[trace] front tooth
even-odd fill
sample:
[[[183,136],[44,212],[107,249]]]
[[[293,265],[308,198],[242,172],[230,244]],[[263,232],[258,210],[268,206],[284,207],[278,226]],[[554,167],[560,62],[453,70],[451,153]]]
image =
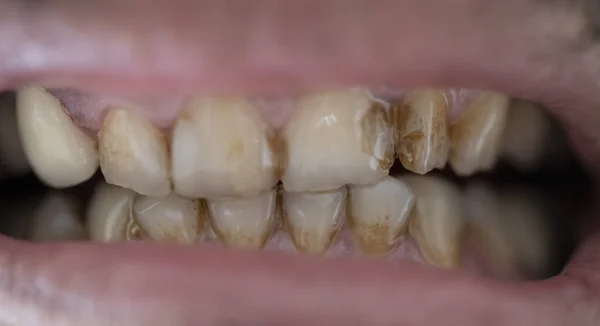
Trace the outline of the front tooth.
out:
[[[503,136],[507,119],[510,100],[506,95],[488,92],[484,92],[466,108],[457,121],[452,124],[450,133],[451,147],[449,158],[449,162],[456,174],[460,176],[468,176],[480,171],[486,171],[493,168],[500,154]]]
[[[277,202],[277,188],[254,197],[240,198],[231,198],[207,199],[208,208],[212,219],[213,228],[225,244],[233,248],[258,250],[263,248],[274,227]]]
[[[348,209],[348,217],[354,230],[356,242],[362,251],[371,254],[388,254],[395,248],[398,238],[407,230],[409,214],[413,208],[415,198],[413,192],[404,182],[392,177],[387,177],[376,185],[368,186],[349,186]]]
[[[248,100],[232,98],[234,99],[198,99],[193,101],[182,111],[173,131],[172,159],[173,179],[175,191],[181,195],[194,198],[248,196],[270,190],[278,181],[278,163],[273,142],[273,132]]]
[[[106,182],[112,184],[131,189],[142,195],[163,196],[171,193],[171,187],[169,177],[168,151],[165,136],[148,121],[134,112],[121,109],[113,108],[108,111],[98,135],[98,142],[100,157],[100,166]]]
[[[392,107],[392,121],[394,125],[394,139],[396,152],[401,163],[408,170],[420,174],[424,174],[436,168],[443,168],[447,162],[450,143],[449,139],[447,118],[449,107],[448,101],[443,90],[426,89],[408,92],[401,100]]]
[[[197,242],[202,234],[204,229],[205,212],[201,206],[198,200],[187,199],[170,193],[169,195],[162,197],[139,196],[134,199],[132,209],[134,221],[139,227],[142,234],[147,238],[157,241],[187,244],[192,244]]]
[[[334,237],[344,222],[346,213],[347,194],[349,194],[345,186],[332,191],[324,192],[307,193],[293,192],[283,192],[282,196],[282,209],[288,230],[298,251],[314,253],[323,253],[328,249]]]
[[[415,206],[409,218],[409,233],[416,241],[424,258],[432,265],[444,268],[454,268],[460,266],[460,253],[463,233],[465,226],[462,205],[462,195],[456,186],[447,181],[435,177],[413,176],[404,176],[399,179],[408,183],[416,197]]]
[[[28,87],[18,91],[17,98],[17,116],[21,138],[26,155],[34,171],[41,180],[52,187],[61,188],[72,186],[88,180],[95,172],[98,166],[98,153],[96,147],[96,143],[80,131],[67,114],[58,99],[39,87]]]
[[[41,203],[34,214],[31,221],[31,227],[28,238],[33,241],[60,241],[85,239],[86,235],[83,224],[79,217],[77,209],[71,199],[60,193],[54,192],[46,196]]]
[[[134,191],[105,183],[100,183],[95,190],[92,198],[88,206],[86,217],[87,226],[89,235],[92,241],[107,242],[118,242],[131,240],[132,220],[131,213],[133,200],[137,194]]]
[[[383,103],[374,100],[368,92],[360,89],[348,90],[307,95],[299,98],[295,105],[293,115],[283,131],[283,139],[286,148],[284,170],[282,177],[283,186],[286,191],[323,191],[335,189],[346,184],[372,184],[386,177],[393,162],[393,147],[392,132]]]

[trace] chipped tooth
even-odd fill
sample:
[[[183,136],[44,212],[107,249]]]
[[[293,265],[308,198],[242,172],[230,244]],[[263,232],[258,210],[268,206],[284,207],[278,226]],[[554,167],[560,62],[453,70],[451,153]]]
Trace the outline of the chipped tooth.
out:
[[[52,241],[81,240],[86,238],[84,226],[76,207],[72,200],[65,195],[57,192],[53,192],[45,196],[43,200],[36,210],[32,218],[28,238],[33,241],[41,242]]]
[[[131,212],[133,200],[137,194],[134,191],[105,183],[100,183],[95,189],[93,197],[88,205],[88,209],[86,215],[86,220],[89,236],[92,241],[105,242],[118,242],[132,240],[131,236],[132,222]]]
[[[204,229],[205,212],[198,200],[189,199],[183,198],[173,193],[163,197],[155,197],[139,195],[133,201],[132,211],[134,222],[139,228],[144,240],[149,239],[162,242],[168,242],[186,244],[195,244],[200,238]]]
[[[24,149],[33,170],[42,181],[52,187],[61,188],[72,186],[88,180],[95,172],[98,166],[98,154],[95,142],[77,128],[63,108],[59,100],[40,87],[27,87],[18,91],[17,98],[17,115],[20,133]]]
[[[460,264],[461,245],[465,222],[463,217],[462,200],[461,193],[454,184],[437,177],[421,176],[404,176],[399,179],[405,181],[413,191],[416,198],[415,205],[409,218],[409,233],[416,241],[424,258],[432,265],[444,268],[457,268]]]
[[[388,254],[396,247],[398,238],[407,231],[408,223],[408,218],[415,202],[414,194],[407,184],[393,177],[387,177],[375,185],[369,186],[349,186],[348,207],[348,217],[354,231],[357,244],[362,251],[369,254]]]
[[[261,194],[257,196],[241,198],[229,198],[207,199],[208,209],[211,215],[213,228],[223,242],[232,248],[258,250],[263,248],[274,228],[277,202],[277,188],[272,190]]]
[[[99,157],[101,170],[107,183],[131,189],[142,195],[157,196],[165,196],[171,192],[171,186],[169,178],[169,172],[168,151],[165,136],[148,121],[134,112],[112,107],[108,112],[105,117],[98,136]]]
[[[177,193],[186,197],[203,198],[249,196],[270,190],[278,182],[278,161],[274,146],[274,134],[255,108],[249,101],[241,98],[229,99],[195,99],[182,111],[173,131],[172,154],[172,169],[174,188]]]
[[[282,192],[283,213],[287,228],[297,250],[302,252],[319,253],[324,253],[330,246],[337,232],[343,224],[346,216],[346,209],[348,189],[344,186],[332,191],[315,193],[287,192]]]
[[[312,94],[300,97],[296,102],[293,114],[282,134],[285,150],[285,161],[282,178],[285,191],[324,191],[336,189],[346,184],[370,184],[375,183],[386,177],[393,162],[393,143],[392,130],[386,114],[386,104],[373,98],[367,91],[358,89]]]
[[[480,96],[467,106],[462,114],[452,125],[450,129],[450,137],[451,145],[449,157],[449,163],[456,174],[460,176],[468,176],[480,171],[486,171],[492,169],[497,161],[502,148],[502,144],[510,100],[506,95],[484,91]]]

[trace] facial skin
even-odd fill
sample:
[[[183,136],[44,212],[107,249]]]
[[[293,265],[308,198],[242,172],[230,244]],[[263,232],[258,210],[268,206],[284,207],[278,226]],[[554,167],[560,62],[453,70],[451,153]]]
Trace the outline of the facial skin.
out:
[[[546,104],[562,120],[576,149],[592,174],[599,172],[600,74],[600,3],[595,0],[411,0],[369,1],[354,0],[240,1],[110,0],[91,2],[59,0],[39,1],[0,0],[0,88],[13,88],[28,82],[79,88],[120,95],[205,93],[210,94],[280,93],[349,85],[386,85],[397,88],[425,86],[457,86],[490,89]],[[316,258],[270,253],[256,254],[154,245],[28,244],[2,238],[0,247],[0,324],[23,325],[430,325],[597,325],[600,321],[600,234],[585,224],[586,240],[565,270],[558,277],[535,283],[505,284],[410,264],[392,264],[382,261],[327,261]],[[590,211],[590,222],[597,217]]]

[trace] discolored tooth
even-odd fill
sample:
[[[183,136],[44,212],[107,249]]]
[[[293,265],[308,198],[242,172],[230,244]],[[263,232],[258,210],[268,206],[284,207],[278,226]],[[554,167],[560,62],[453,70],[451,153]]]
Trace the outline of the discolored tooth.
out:
[[[369,186],[349,186],[348,207],[348,217],[354,231],[357,245],[364,252],[377,255],[390,253],[397,246],[397,240],[408,230],[408,218],[415,202],[415,196],[407,184],[393,177],[387,177],[375,185]]]
[[[480,96],[467,106],[461,115],[452,125],[450,129],[450,135],[451,147],[449,157],[449,163],[456,174],[460,176],[468,176],[480,171],[486,171],[492,169],[499,157],[502,147],[502,141],[504,134],[510,101],[506,95],[489,92],[483,92]]]
[[[274,134],[268,125],[264,122],[256,109],[248,100],[241,98],[203,99],[192,100],[182,111],[173,131],[172,154],[172,172],[175,192],[183,196],[197,198],[252,196],[271,189],[278,182],[278,161],[274,146]]]
[[[274,228],[277,203],[277,188],[270,191],[265,192],[257,196],[241,198],[231,198],[207,199],[207,203],[211,218],[213,228],[223,242],[227,245],[234,248],[257,250],[262,249]]]
[[[73,200],[65,195],[58,192],[54,192],[45,196],[33,215],[31,221],[28,239],[37,242],[77,240],[82,240],[86,238],[86,234],[83,222]]]
[[[140,229],[143,239],[151,239],[156,241],[186,244],[194,244],[199,240],[204,230],[204,224],[206,217],[206,212],[197,200],[183,198],[175,194],[170,194],[163,197],[137,196],[134,200],[132,208],[134,221]]]
[[[131,189],[142,195],[157,196],[165,196],[171,192],[171,186],[169,178],[169,162],[167,145],[165,136],[148,121],[135,112],[117,108],[111,108],[105,117],[98,135],[98,140],[100,167],[106,181],[108,183]]]
[[[435,266],[446,268],[459,268],[462,238],[465,226],[462,204],[462,195],[455,185],[440,178],[427,176],[404,176],[399,179],[408,184],[413,191],[416,198],[415,205],[409,218],[409,233],[416,241],[422,254],[426,261]]]
[[[72,186],[88,180],[95,172],[98,166],[98,153],[96,147],[96,143],[77,128],[63,108],[59,100],[40,87],[26,87],[17,92],[17,116],[20,134],[26,156],[33,170],[42,181],[52,187],[61,188]]]
[[[86,220],[89,236],[92,241],[105,242],[118,242],[130,240],[137,240],[132,238],[133,223],[131,213],[133,200],[137,194],[134,191],[105,183],[100,183],[96,188],[89,204],[86,216]]]
[[[20,176],[30,172],[30,167],[25,154],[22,143],[20,138],[16,112],[16,98],[11,94],[2,94],[0,97],[0,175],[9,177],[14,176]]]
[[[336,189],[346,184],[370,184],[375,183],[386,177],[393,162],[393,147],[392,130],[386,114],[386,104],[372,98],[369,92],[359,89],[352,89],[305,95],[297,100],[293,114],[282,133],[282,140],[285,145],[285,154],[282,179],[284,190],[293,192],[310,191],[324,191]]]
[[[449,139],[447,118],[449,109],[448,101],[443,90],[426,89],[407,92],[402,99],[394,104],[392,108],[392,122],[394,126],[394,137],[395,149],[399,160],[406,169],[415,173],[424,174],[436,168],[441,168],[445,167],[448,157],[450,143]]]
[[[328,249],[334,238],[337,232],[343,224],[346,216],[346,209],[348,189],[344,186],[332,191],[324,192],[305,193],[295,192],[282,192],[283,213],[287,228],[297,250],[302,252],[319,253],[323,253]]]

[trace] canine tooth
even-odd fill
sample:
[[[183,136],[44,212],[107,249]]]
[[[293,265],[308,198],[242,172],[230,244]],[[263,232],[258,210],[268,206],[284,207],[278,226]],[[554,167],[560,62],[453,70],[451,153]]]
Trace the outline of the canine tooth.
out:
[[[14,96],[6,95],[0,95],[0,173],[9,176],[17,176],[26,174],[30,171],[30,167],[26,157],[20,137],[19,132],[16,109],[16,102]]]
[[[101,170],[107,183],[131,189],[142,195],[157,196],[165,196],[171,192],[169,173],[168,151],[165,136],[148,121],[135,112],[114,108],[109,110],[104,119],[98,138],[100,165]]]
[[[456,186],[447,181],[436,177],[422,176],[404,176],[399,179],[409,184],[416,197],[415,205],[409,218],[409,233],[416,241],[424,258],[432,265],[444,268],[454,268],[460,266],[460,254],[462,238],[465,225],[462,206],[462,196]]]
[[[239,98],[230,99],[196,99],[182,111],[173,131],[172,160],[172,171],[175,191],[184,196],[197,198],[201,197],[205,198],[243,196],[255,195],[271,189],[278,181],[278,160],[275,151],[272,131],[249,101]]]
[[[424,174],[436,168],[443,168],[447,162],[450,143],[449,138],[447,117],[449,108],[449,104],[443,90],[435,90],[428,89],[407,92],[403,98],[392,107],[392,121],[394,125],[394,139],[396,152],[401,163],[408,170],[420,174]]]
[[[332,191],[315,193],[287,192],[282,193],[283,213],[287,228],[297,250],[302,252],[319,253],[325,252],[329,247],[334,237],[344,222],[346,213],[347,196],[348,191],[345,186]]]
[[[38,207],[31,220],[31,227],[28,238],[33,241],[45,242],[46,241],[60,241],[85,239],[86,235],[82,220],[80,220],[77,209],[71,199],[60,193],[55,192],[46,195],[42,202]]]
[[[241,198],[231,198],[207,199],[207,204],[212,220],[213,228],[223,242],[228,246],[241,249],[250,249],[257,250],[263,248],[271,233],[274,227],[277,202],[277,188],[257,196]]]
[[[456,174],[460,176],[468,176],[480,171],[486,171],[492,169],[500,154],[510,100],[506,95],[489,92],[484,92],[468,106],[456,122],[451,125],[450,132],[451,147],[449,158],[449,163]]]
[[[157,241],[190,244],[197,242],[204,229],[204,211],[200,205],[198,200],[186,199],[174,194],[170,194],[163,197],[137,196],[134,200],[132,208],[133,216],[134,220],[141,230],[143,234],[148,235],[143,238],[149,238]]]
[[[398,238],[406,232],[408,227],[408,218],[413,207],[415,199],[413,192],[404,182],[392,177],[387,177],[375,185],[369,186],[349,186],[348,207],[348,217],[354,230],[356,242],[362,251],[371,254],[388,254],[395,248]]]
[[[105,183],[100,183],[96,188],[93,196],[88,206],[88,210],[86,216],[88,231],[90,237],[92,241],[107,242],[117,242],[129,240],[129,232],[132,225],[132,219],[131,212],[133,200],[137,194],[134,191]]]
[[[353,89],[331,92],[312,94],[300,97],[296,102],[294,113],[283,131],[283,141],[286,148],[282,180],[285,191],[324,191],[336,189],[346,184],[372,184],[386,177],[393,162],[393,143],[392,130],[387,117],[385,105],[373,99],[368,92],[360,89]]]
[[[17,116],[21,138],[26,155],[33,170],[42,181],[55,188],[62,188],[72,186],[88,180],[95,172],[98,166],[98,154],[95,142],[80,131],[63,109],[59,100],[51,95],[43,89],[38,87],[28,87],[18,91],[17,98]]]

